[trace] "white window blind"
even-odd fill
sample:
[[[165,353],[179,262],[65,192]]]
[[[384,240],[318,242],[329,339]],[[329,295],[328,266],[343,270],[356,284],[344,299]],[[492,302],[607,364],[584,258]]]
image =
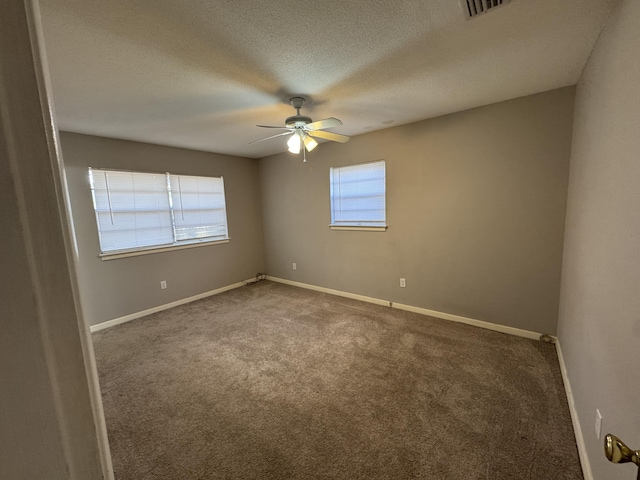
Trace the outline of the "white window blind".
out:
[[[379,161],[355,166],[335,167],[330,169],[331,226],[386,227],[386,198],[385,175],[385,161]]]
[[[174,219],[175,238],[177,242],[188,240],[207,238],[218,238],[223,239],[227,238],[227,226],[223,179],[219,178],[178,175],[170,175],[171,194]]]
[[[222,178],[105,170],[90,169],[89,175],[102,255],[228,239],[224,186]]]
[[[167,178],[165,174],[154,174],[118,171],[90,170],[90,177],[101,248],[102,252],[134,249],[149,246],[171,245],[174,241],[169,200],[167,189]]]

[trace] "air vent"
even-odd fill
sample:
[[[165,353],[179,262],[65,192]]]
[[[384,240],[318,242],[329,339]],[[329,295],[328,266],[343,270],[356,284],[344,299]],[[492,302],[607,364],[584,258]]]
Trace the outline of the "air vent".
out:
[[[460,0],[466,17],[468,19],[474,18],[480,15],[493,11],[497,8],[507,4],[510,0]]]

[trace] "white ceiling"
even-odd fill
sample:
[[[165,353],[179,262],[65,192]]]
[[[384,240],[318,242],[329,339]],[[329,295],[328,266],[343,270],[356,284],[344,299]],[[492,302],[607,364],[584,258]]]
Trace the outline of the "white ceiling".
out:
[[[465,20],[459,0],[332,0],[320,1],[268,0],[40,0],[58,126],[63,130],[257,158],[286,150],[285,139],[279,138],[252,145],[248,142],[274,134],[273,130],[257,128],[255,124],[284,125],[284,118],[295,113],[287,99],[298,94],[311,98],[312,104],[301,112],[317,120],[335,115],[345,123],[332,131],[350,136],[574,84],[577,82],[614,0],[518,0],[472,20]]]

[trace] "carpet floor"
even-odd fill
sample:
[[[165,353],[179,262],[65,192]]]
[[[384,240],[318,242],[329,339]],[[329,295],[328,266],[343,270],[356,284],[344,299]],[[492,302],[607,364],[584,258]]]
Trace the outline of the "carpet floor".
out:
[[[95,333],[93,337],[116,480],[172,479],[303,479],[572,480],[583,479],[554,345],[266,281],[197,301]]]

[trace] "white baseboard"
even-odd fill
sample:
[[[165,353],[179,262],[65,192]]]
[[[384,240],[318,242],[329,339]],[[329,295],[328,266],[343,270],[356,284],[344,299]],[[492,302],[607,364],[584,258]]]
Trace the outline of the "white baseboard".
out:
[[[585,441],[577,412],[573,395],[561,347],[560,341],[556,338],[555,343],[565,390],[570,412],[580,460],[582,468],[583,474],[585,480],[593,480],[593,475],[587,453]]]
[[[403,304],[393,303],[391,306],[395,308],[421,314],[442,319],[474,326],[494,331],[531,339],[540,340],[541,333],[531,331],[489,322],[452,314],[432,310]]]
[[[542,333],[525,330],[461,316],[413,306],[401,304],[389,301],[322,287],[270,276],[266,279],[276,282],[308,289],[335,295],[399,309],[442,319],[470,325],[499,332],[532,339],[539,340]]]
[[[375,298],[332,289],[294,281],[271,276],[267,276],[267,279],[276,282],[298,287],[348,298],[384,306],[390,306],[390,302],[388,301]]]
[[[142,317],[165,310],[201,299],[227,291],[244,286],[248,282],[255,280],[255,277],[241,282],[229,285],[193,296],[175,301],[170,303],[154,307],[143,311],[137,312],[114,319],[99,323],[90,327],[92,333],[124,323]]]

